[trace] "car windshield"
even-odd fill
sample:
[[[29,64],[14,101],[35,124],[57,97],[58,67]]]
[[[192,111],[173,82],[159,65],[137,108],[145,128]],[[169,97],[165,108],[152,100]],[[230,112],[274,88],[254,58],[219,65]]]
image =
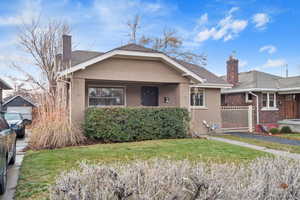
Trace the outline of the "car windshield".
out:
[[[16,113],[5,113],[5,119],[9,121],[10,120],[22,120],[22,118],[20,114]]]

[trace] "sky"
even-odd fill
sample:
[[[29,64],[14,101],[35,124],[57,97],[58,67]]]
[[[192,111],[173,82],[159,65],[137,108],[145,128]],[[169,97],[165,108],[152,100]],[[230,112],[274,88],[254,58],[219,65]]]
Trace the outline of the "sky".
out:
[[[40,17],[42,23],[46,24],[50,20],[62,20],[70,24],[72,31],[72,40],[76,49],[84,50],[105,51],[125,44],[128,40],[128,30],[126,23],[137,14],[141,16],[141,24],[137,35],[159,36],[165,28],[177,30],[177,35],[183,39],[183,45],[186,50],[207,55],[207,69],[218,75],[224,75],[226,71],[226,61],[232,53],[239,59],[239,71],[258,70],[279,75],[285,75],[285,70],[287,65],[290,76],[300,75],[300,0],[169,0],[57,0],[0,0],[0,77],[9,81],[8,77],[22,77],[21,73],[11,68],[12,62],[17,62],[25,71],[38,73],[32,63],[30,56],[24,53],[18,43],[19,25],[30,23],[32,19]]]

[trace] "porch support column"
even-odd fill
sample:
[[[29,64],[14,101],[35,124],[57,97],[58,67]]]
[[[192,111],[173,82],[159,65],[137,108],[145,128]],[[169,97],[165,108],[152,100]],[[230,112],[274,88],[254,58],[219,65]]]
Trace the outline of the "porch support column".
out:
[[[178,86],[179,106],[182,108],[188,108],[189,106],[189,84],[187,83],[180,83]]]
[[[73,78],[71,83],[70,98],[70,117],[71,123],[78,124],[80,125],[83,121],[84,120],[85,108],[85,79]]]

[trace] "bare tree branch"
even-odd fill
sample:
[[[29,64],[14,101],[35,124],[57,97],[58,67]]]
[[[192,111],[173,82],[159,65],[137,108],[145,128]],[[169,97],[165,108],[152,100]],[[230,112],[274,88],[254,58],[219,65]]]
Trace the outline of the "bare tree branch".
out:
[[[55,97],[56,87],[58,76],[58,70],[55,64],[55,56],[61,52],[62,46],[62,34],[70,34],[70,27],[66,23],[59,21],[49,21],[46,25],[42,25],[39,19],[31,21],[33,22],[29,25],[25,24],[19,27],[19,33],[18,37],[19,41],[19,44],[25,53],[29,54],[32,58],[34,62],[34,66],[40,71],[42,75],[42,79],[45,79],[43,84],[36,79],[36,74],[31,74],[22,66],[18,66],[14,63],[11,65],[16,69],[24,74],[27,80],[34,84],[46,92],[53,97]]]
[[[171,29],[165,28],[162,33],[163,34],[159,37],[154,37],[143,35],[138,39],[137,38],[137,32],[140,27],[140,23],[141,19],[139,15],[136,15],[133,19],[133,21],[127,23],[127,24],[130,31],[129,37],[130,35],[130,42],[138,43],[138,44],[149,47],[162,52],[172,57],[188,62],[201,65],[206,65],[207,58],[204,54],[200,54],[194,53],[190,51],[184,50],[183,43],[184,39],[178,36],[177,31],[173,29]]]

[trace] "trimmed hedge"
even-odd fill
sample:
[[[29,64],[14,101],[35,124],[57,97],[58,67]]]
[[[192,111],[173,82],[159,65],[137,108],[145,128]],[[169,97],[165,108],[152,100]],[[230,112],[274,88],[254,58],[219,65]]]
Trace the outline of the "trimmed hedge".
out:
[[[280,131],[280,133],[292,133],[292,131],[290,127],[288,126],[283,126]]]
[[[85,135],[89,138],[100,140],[104,142],[121,142],[136,141],[157,139],[176,138],[183,138],[187,136],[189,127],[189,115],[187,109],[181,108],[113,108],[89,108],[86,112],[84,125]]]

